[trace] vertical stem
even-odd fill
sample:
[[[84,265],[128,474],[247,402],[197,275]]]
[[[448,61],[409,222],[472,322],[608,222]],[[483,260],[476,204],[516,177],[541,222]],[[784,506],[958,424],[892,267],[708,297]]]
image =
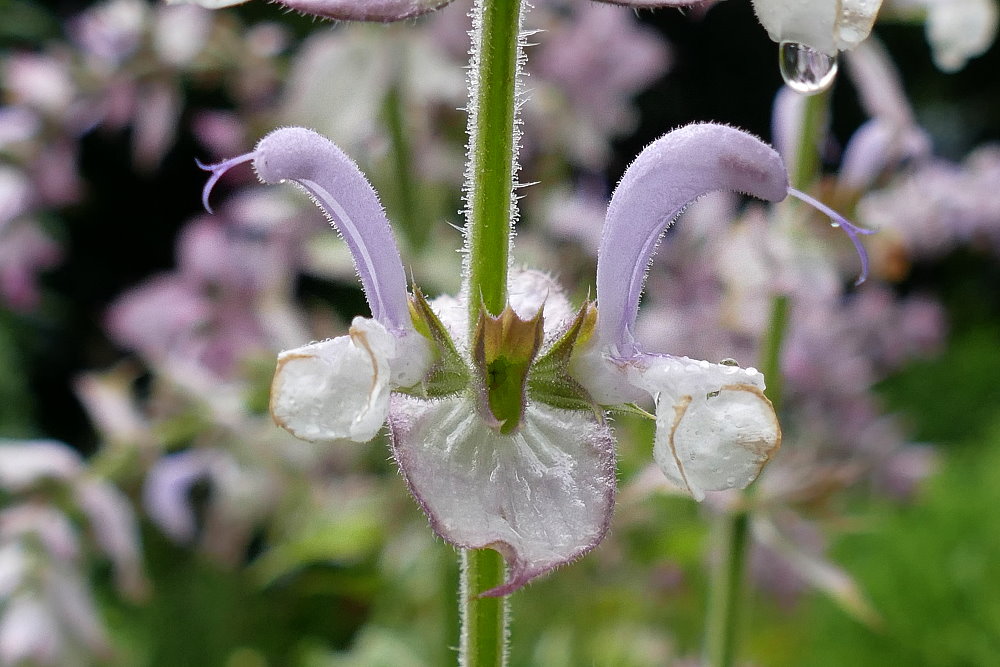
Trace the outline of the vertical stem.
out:
[[[747,540],[750,519],[748,511],[739,510],[722,517],[720,537],[723,543],[723,555],[713,574],[713,583],[710,595],[706,647],[706,664],[712,667],[728,667],[734,664],[737,652],[740,619]]]
[[[781,350],[788,322],[789,304],[789,297],[784,294],[778,294],[773,298],[767,332],[762,342],[760,357],[761,370],[767,382],[766,393],[777,413],[779,411],[783,396],[783,377],[781,372],[780,357]]]
[[[705,661],[712,667],[732,667],[737,655],[746,555],[748,549],[751,515],[748,502],[743,507],[720,517],[721,559],[713,573],[705,640]],[[827,92],[805,98],[798,144],[794,162],[789,175],[791,185],[799,189],[807,189],[819,175],[821,163],[818,141],[823,135],[829,99]],[[785,294],[774,295],[768,328],[762,342],[759,356],[764,376],[768,382],[767,394],[776,411],[780,415],[783,387],[780,365],[780,353],[788,324],[789,300]]]
[[[466,239],[470,337],[474,331],[482,309],[498,315],[506,305],[510,236],[517,209],[513,194],[518,136],[516,121],[518,82],[521,55],[520,32],[522,13],[521,0],[476,0],[473,10],[472,56],[470,64],[468,122],[469,143],[466,172]],[[462,625],[459,664],[468,667],[490,667],[506,664],[507,598],[479,598],[476,594],[503,584],[505,571],[502,555],[491,549],[463,551],[460,596]]]
[[[742,508],[721,516],[719,522],[722,557],[713,573],[706,632],[705,662],[711,667],[730,667],[736,661],[741,620],[741,611],[751,516],[749,508]],[[767,393],[776,411],[780,410],[782,394],[782,379],[780,369],[780,352],[787,327],[789,303],[788,297],[782,294],[774,297],[767,332],[761,345],[760,359],[764,376],[768,382]]]
[[[470,73],[469,146],[466,176],[468,276],[469,286],[470,329],[476,325],[481,305],[494,314],[499,314],[505,305],[510,236],[515,213],[513,191],[517,144],[516,107],[517,77],[519,73],[521,0],[476,0],[473,12],[473,52]]]
[[[463,550],[460,595],[460,604],[462,623],[459,663],[460,667],[492,667],[506,664],[507,622],[507,597],[477,597],[477,593],[499,586],[504,582],[505,570],[502,555],[491,549]]]
[[[819,144],[819,138],[823,136],[829,100],[829,91],[825,91],[805,98],[803,105],[803,115],[801,121],[800,137],[795,156],[795,161],[790,171],[789,178],[792,187],[802,190],[806,190],[816,178],[820,171],[821,163]]]
[[[403,102],[403,54],[399,53],[398,58],[399,63],[396,79],[391,86],[386,97],[383,109],[385,121],[390,137],[397,208],[394,212],[397,219],[412,248],[419,250],[426,243],[429,226],[422,224],[417,214],[419,207],[413,174],[412,150],[408,139],[402,110]]]

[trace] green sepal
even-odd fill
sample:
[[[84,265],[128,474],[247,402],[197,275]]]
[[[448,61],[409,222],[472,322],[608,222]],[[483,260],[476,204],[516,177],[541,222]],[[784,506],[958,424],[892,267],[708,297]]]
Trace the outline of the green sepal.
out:
[[[656,421],[656,415],[647,411],[633,403],[625,403],[627,404],[605,405],[600,406],[602,410],[615,414],[636,416],[646,420]]]
[[[529,320],[521,319],[508,304],[499,316],[493,316],[482,307],[473,336],[472,357],[480,383],[478,394],[483,412],[494,419],[493,427],[503,434],[510,434],[520,425],[526,400],[527,378],[544,337],[542,308]]]
[[[456,394],[468,388],[470,381],[470,370],[456,348],[449,333],[432,309],[419,288],[413,286],[413,295],[409,301],[410,316],[415,329],[432,343],[436,359],[421,382],[413,387],[400,389],[397,391],[424,398],[431,398]]]
[[[597,310],[589,300],[583,305],[572,323],[566,331],[533,366],[528,381],[528,392],[533,399],[561,409],[592,411],[599,420],[603,419],[603,410],[592,398],[589,394],[570,374],[569,367],[575,347],[590,338],[596,324]]]

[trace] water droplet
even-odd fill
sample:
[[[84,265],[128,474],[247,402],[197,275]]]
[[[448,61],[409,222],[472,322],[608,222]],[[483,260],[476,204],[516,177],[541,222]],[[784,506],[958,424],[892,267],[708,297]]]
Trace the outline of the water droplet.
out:
[[[840,227],[840,223],[833,221],[831,221],[830,226],[834,228],[838,228]]]
[[[807,95],[817,94],[827,89],[834,81],[838,68],[836,56],[829,56],[806,45],[795,42],[784,41],[779,45],[779,61],[781,74],[786,84],[797,92]]]
[[[736,480],[734,476],[731,476],[726,478],[726,484],[727,488],[732,488],[735,486]]]
[[[735,367],[739,366],[738,362],[734,359],[730,358],[724,358],[720,363],[721,365]]]
[[[721,394],[721,391],[717,390],[710,392],[706,394],[706,399],[709,399],[717,397]]]

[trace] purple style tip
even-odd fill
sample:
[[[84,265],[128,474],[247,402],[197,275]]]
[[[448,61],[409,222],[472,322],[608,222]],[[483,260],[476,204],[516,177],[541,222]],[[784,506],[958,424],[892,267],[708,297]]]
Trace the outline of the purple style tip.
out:
[[[788,194],[813,207],[830,218],[833,225],[842,229],[854,245],[861,261],[861,273],[853,285],[860,286],[867,279],[869,271],[869,261],[867,252],[858,236],[876,233],[875,231],[859,227],[831,208],[809,195],[794,188],[788,187]]]
[[[239,156],[214,164],[205,164],[196,159],[195,161],[198,167],[203,170],[211,173],[211,175],[203,188],[202,197],[202,202],[205,209],[209,214],[213,214],[214,212],[209,203],[209,197],[215,185],[226,172],[233,167],[242,163],[252,161],[257,156],[257,152],[255,151]]]

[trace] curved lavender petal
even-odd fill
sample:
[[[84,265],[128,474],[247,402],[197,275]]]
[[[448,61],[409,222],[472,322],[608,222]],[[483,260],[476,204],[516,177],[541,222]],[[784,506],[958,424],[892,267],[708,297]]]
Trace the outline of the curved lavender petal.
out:
[[[450,0],[279,0],[277,4],[302,12],[330,19],[381,22],[393,22],[418,16],[438,9],[450,3]]]
[[[929,136],[920,128],[914,124],[898,125],[884,118],[874,117],[859,127],[851,137],[844,150],[838,177],[838,186],[857,192],[867,191],[883,173],[907,159],[918,159],[931,155],[931,144]]]
[[[781,201],[786,197],[788,186],[786,168],[775,150],[747,132],[716,124],[693,124],[668,133],[645,148],[627,169],[613,195],[609,205],[598,256],[597,285],[598,316],[597,333],[599,344],[616,346],[618,355],[629,356],[635,351],[632,332],[647,268],[662,233],[693,200],[716,189],[739,191],[770,201]]]
[[[849,238],[857,250],[861,263],[861,272],[854,284],[859,287],[867,278],[869,265],[867,252],[860,240],[859,235],[873,234],[875,231],[856,226],[839,213],[807,194],[792,188],[788,188],[788,194],[812,206],[829,217],[833,225],[842,229]]]
[[[502,553],[509,566],[507,582],[497,588],[473,593],[489,596],[507,595],[537,576],[573,560],[594,548],[606,534],[614,501],[615,483],[614,440],[608,427],[588,412],[563,410],[539,404],[528,404],[520,429],[509,435],[499,435],[479,416],[473,398],[459,395],[430,402],[394,393],[389,414],[393,453],[412,493],[428,517],[435,532],[451,544],[465,548],[493,548]]]
[[[389,223],[375,191],[355,163],[332,142],[314,131],[298,127],[277,129],[262,138],[253,152],[212,165],[201,167],[213,173],[203,191],[203,201],[208,209],[208,197],[212,188],[225,171],[244,162],[251,161],[258,176],[264,183],[273,184],[290,180],[302,187],[325,213],[348,245],[374,318],[394,332],[411,330],[405,274],[397,247]]]

